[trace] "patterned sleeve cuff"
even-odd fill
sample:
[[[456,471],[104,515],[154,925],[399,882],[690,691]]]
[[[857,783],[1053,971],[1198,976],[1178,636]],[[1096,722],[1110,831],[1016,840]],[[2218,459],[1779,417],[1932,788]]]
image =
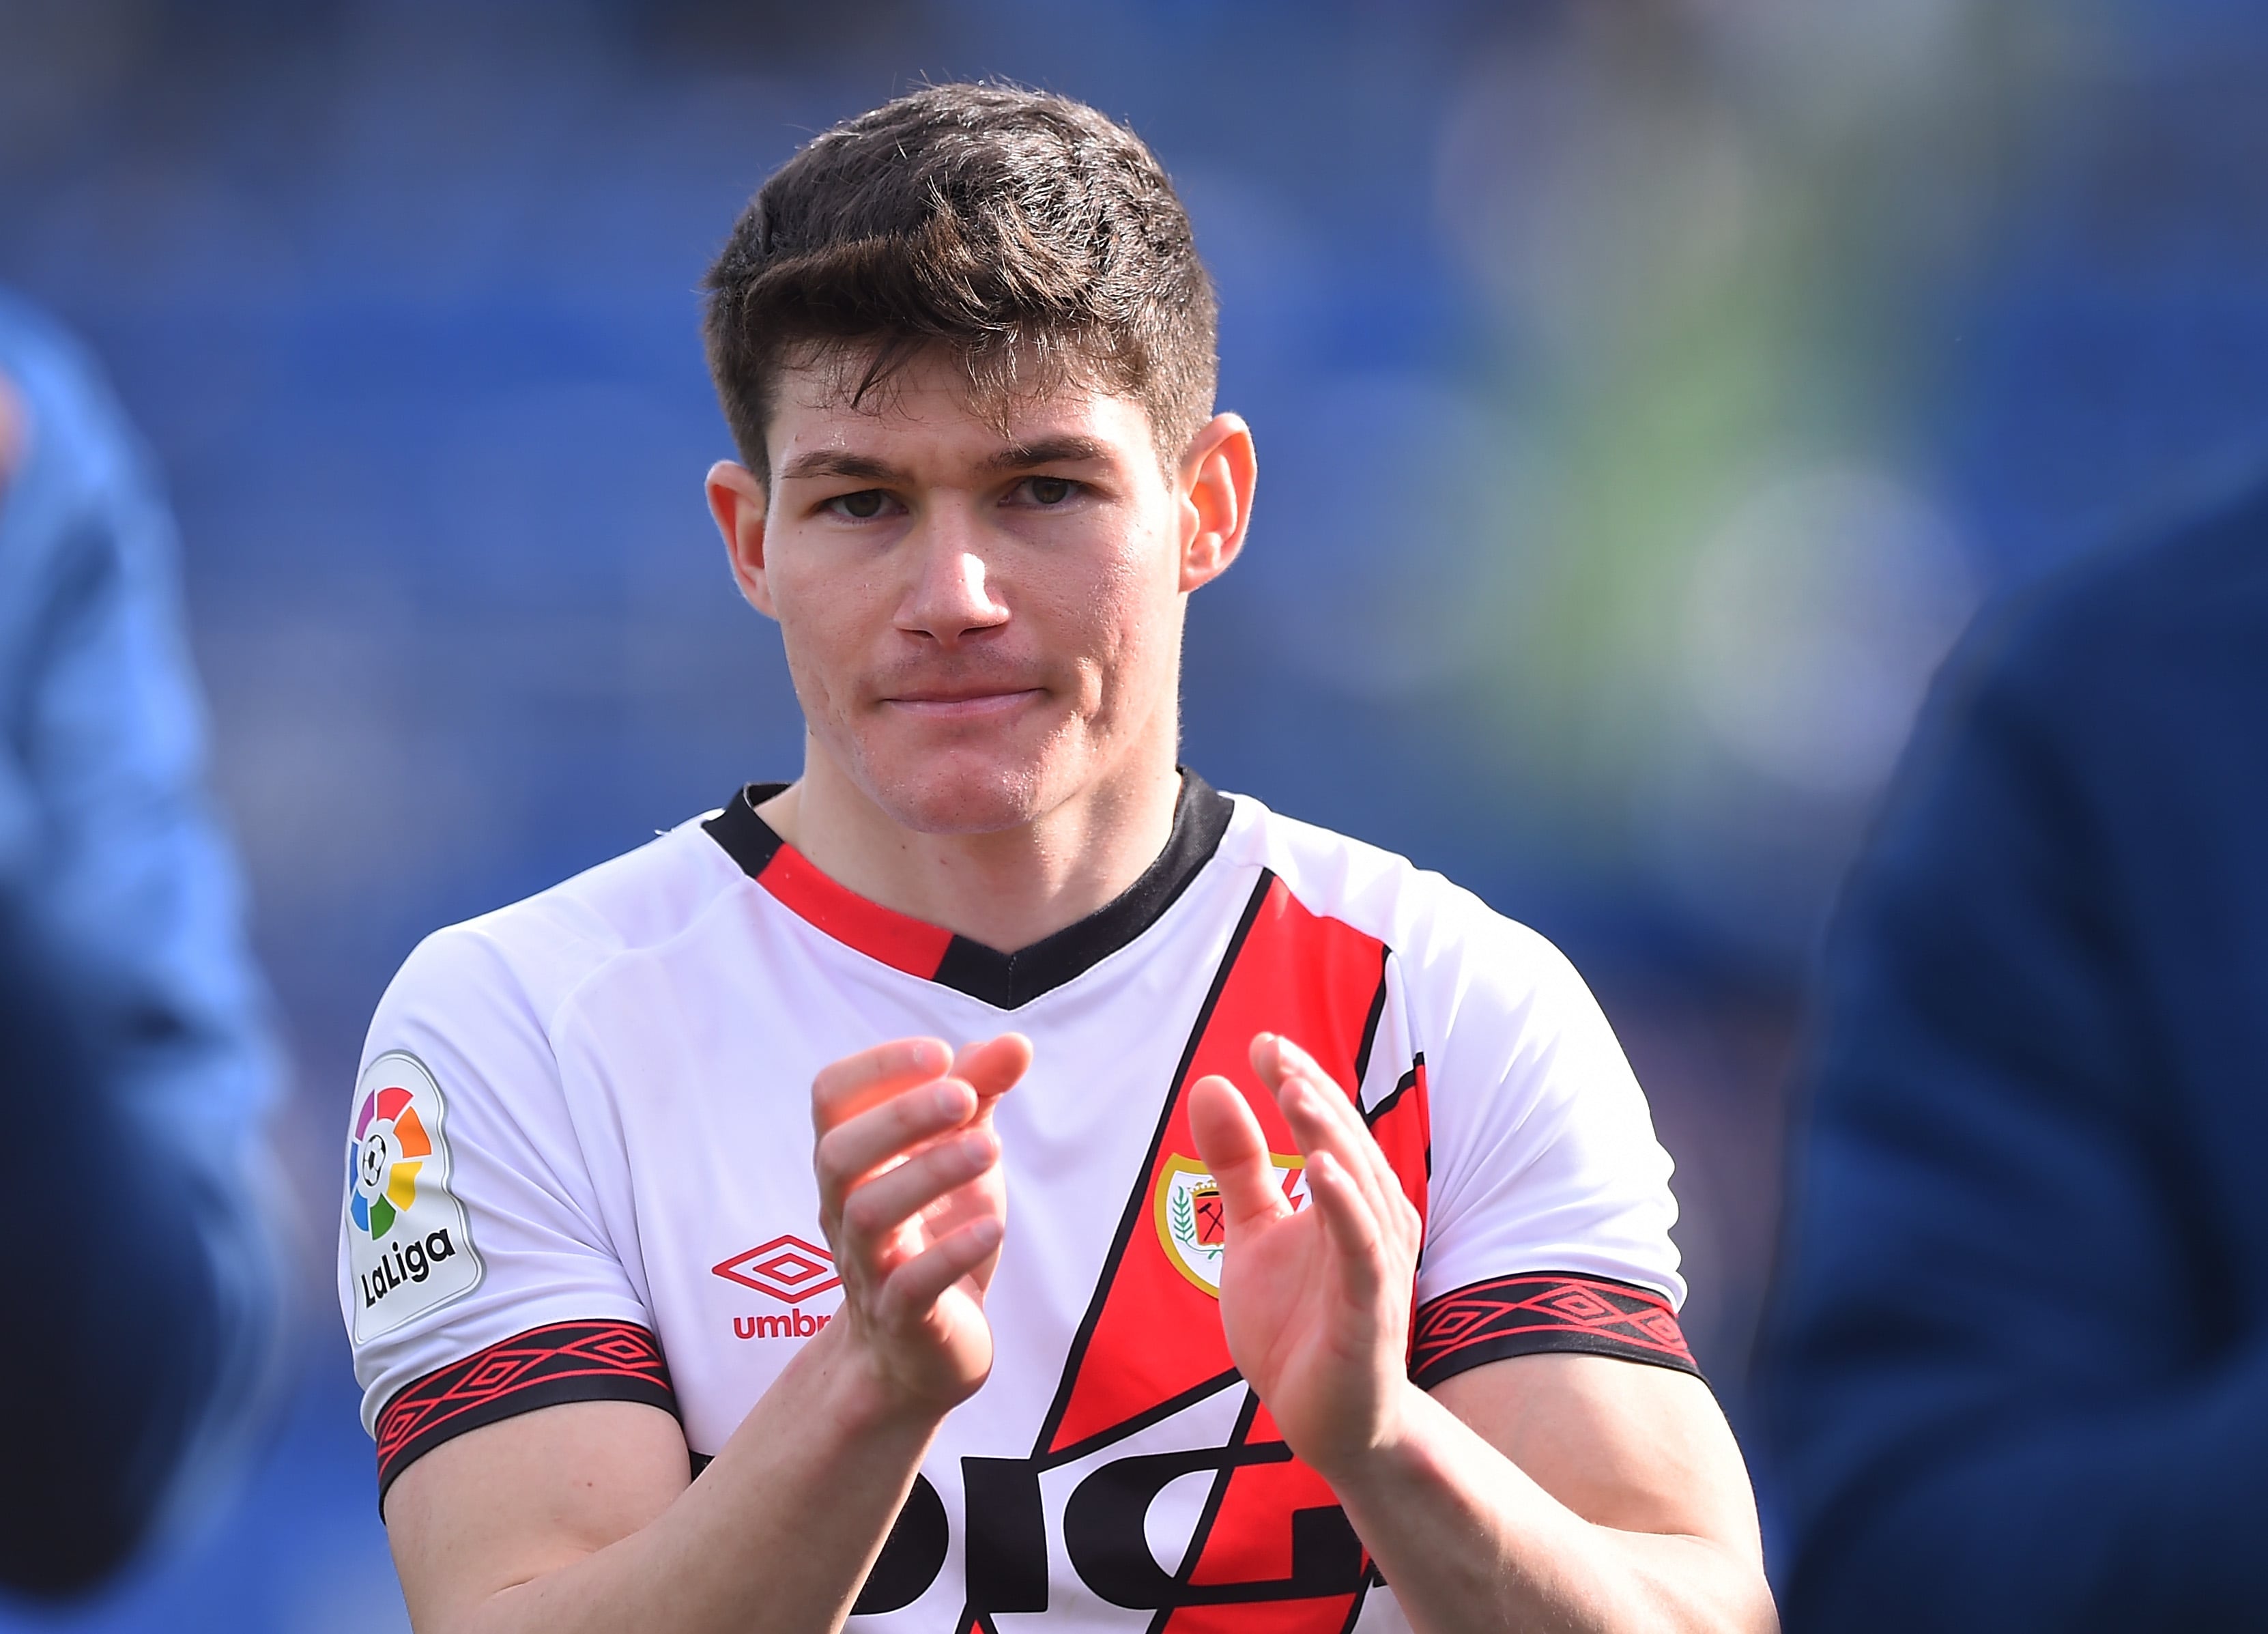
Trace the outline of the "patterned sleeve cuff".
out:
[[[468,1431],[539,1408],[577,1401],[615,1400],[643,1402],[674,1414],[678,1411],[665,1359],[654,1336],[643,1326],[616,1321],[552,1323],[497,1343],[419,1379],[399,1391],[379,1415],[376,1432],[380,1504],[400,1472],[435,1446]]]
[[[1591,1352],[1700,1374],[1668,1299],[1653,1291],[1621,1282],[1562,1272],[1538,1272],[1479,1282],[1429,1301],[1418,1311],[1413,1335],[1410,1377],[1428,1390],[1454,1374],[1503,1358],[1548,1351]]]

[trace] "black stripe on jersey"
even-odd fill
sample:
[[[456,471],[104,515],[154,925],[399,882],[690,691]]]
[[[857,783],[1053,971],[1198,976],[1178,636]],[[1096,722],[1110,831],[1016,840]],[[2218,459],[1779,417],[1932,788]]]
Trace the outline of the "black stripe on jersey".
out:
[[[1236,1467],[1226,1466],[1218,1470],[1174,1578],[1176,1584],[1188,1585],[1209,1542]],[[1233,1449],[1243,1446],[1250,1435],[1260,1405],[1256,1391],[1248,1390],[1226,1446]],[[1175,1608],[1160,1608],[1149,1624],[1148,1634],[1161,1634]]]
[[[1186,769],[1182,773],[1173,830],[1164,850],[1132,885],[1094,914],[1027,947],[1006,954],[963,937],[954,937],[933,979],[999,1008],[1014,1009],[1070,981],[1135,939],[1164,915],[1216,852],[1233,812],[1233,803]]]
[[[618,1321],[585,1321],[549,1324],[497,1343],[416,1380],[395,1394],[378,1416],[376,1437],[381,1512],[387,1491],[403,1469],[433,1448],[466,1432],[536,1409],[574,1402],[608,1400],[642,1402],[676,1415],[678,1410],[665,1358],[653,1335],[642,1326]]]
[[[1371,1005],[1355,1060],[1353,1084],[1347,1087],[1360,1111],[1360,1098],[1388,995],[1386,969],[1393,956],[1391,948],[1381,945],[1380,980]],[[1367,1116],[1374,1121],[1375,1113]]]
[[[962,936],[954,935],[931,979],[1000,1009],[1015,1009],[1074,979],[1145,932],[1167,911],[1215,855],[1233,813],[1233,802],[1184,768],[1171,834],[1162,852],[1130,887],[1087,917],[1020,950],[1005,953]],[[784,790],[785,784],[768,784],[745,787],[704,828],[752,879],[761,877],[784,842],[757,813],[755,807]]]
[[[757,813],[755,806],[784,791],[788,785],[777,783],[748,784],[733,797],[716,816],[703,822],[703,828],[752,880],[759,878],[784,843],[780,835]]]
[[[1121,1441],[1155,1424],[1169,1419],[1189,1407],[1241,1380],[1241,1373],[1233,1366],[1094,1435],[1049,1454],[1042,1449],[1035,1459],[1039,1468],[1049,1468],[1072,1462],[1101,1447]]]
[[[1182,1084],[1228,980],[1275,880],[1274,872],[1263,868],[1219,965],[1164,1098],[1160,1115],[1086,1310],[1069,1347],[1057,1391],[1042,1421],[1034,1447],[1034,1458],[1043,1460],[1067,1410],[1089,1346],[1128,1246],[1149,1204],[1150,1180],[1166,1130],[1170,1124]]]
[[[1374,1107],[1363,1114],[1366,1124],[1373,1126],[1394,1109],[1403,1095],[1415,1087],[1419,1071],[1425,1063],[1423,1051],[1415,1056],[1411,1068],[1402,1076],[1394,1088]],[[1430,1149],[1427,1155],[1427,1167],[1430,1174]]]
[[[1341,1634],[1352,1634],[1361,1617],[1368,1594],[1373,1586],[1384,1586],[1385,1581],[1373,1559],[1368,1566],[1361,1581],[1354,1592],[1352,1603],[1341,1629]]]

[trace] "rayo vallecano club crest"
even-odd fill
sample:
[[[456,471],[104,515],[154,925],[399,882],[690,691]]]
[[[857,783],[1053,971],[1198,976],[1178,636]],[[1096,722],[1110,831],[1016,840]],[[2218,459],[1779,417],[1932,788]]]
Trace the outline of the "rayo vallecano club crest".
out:
[[[1226,1238],[1224,1201],[1211,1174],[1198,1160],[1176,1155],[1168,1158],[1155,1189],[1154,1209],[1158,1233],[1167,1259],[1194,1284],[1218,1298]],[[1278,1171],[1283,1189],[1295,1212],[1307,1207],[1309,1196],[1302,1157],[1270,1153],[1270,1160]]]

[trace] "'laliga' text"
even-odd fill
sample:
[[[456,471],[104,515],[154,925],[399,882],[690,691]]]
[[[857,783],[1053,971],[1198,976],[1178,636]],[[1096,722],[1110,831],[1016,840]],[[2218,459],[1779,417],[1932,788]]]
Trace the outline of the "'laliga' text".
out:
[[[375,1268],[358,1276],[365,1308],[374,1307],[389,1293],[405,1284],[423,1283],[439,1262],[453,1257],[457,1251],[447,1228],[432,1231],[421,1241],[414,1239],[394,1246],[390,1251],[382,1252]]]

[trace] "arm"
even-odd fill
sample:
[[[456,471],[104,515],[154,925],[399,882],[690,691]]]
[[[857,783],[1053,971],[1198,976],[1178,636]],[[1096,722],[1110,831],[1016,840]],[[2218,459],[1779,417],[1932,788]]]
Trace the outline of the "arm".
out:
[[[556,1405],[486,1426],[443,1445],[404,1471],[388,1494],[386,1520],[413,1623],[424,1634],[657,1628],[675,1630],[811,1630],[837,1628],[850,1611],[939,1421],[988,1376],[992,1348],[982,1306],[1005,1223],[1005,1194],[989,1108],[1028,1066],[1029,1044],[1013,1034],[951,1055],[938,1040],[899,1041],[854,1056],[822,1072],[813,1092],[823,1226],[844,1284],[843,1309],[756,1403],[698,1482],[689,1482],[686,1446],[674,1421],[659,1410],[624,1402]]]
[[[1846,893],[1827,952],[1775,1294],[1759,1358],[1786,1542],[1777,1565],[1791,1623],[1841,1631],[2238,1626],[2259,1615],[2258,1516],[2268,1511],[2268,1320],[2253,1271],[2268,1235],[2257,1204],[2268,1061],[2268,759],[2257,751],[2268,692],[2268,585],[2260,575],[2268,513],[2251,512],[2083,563],[1983,620],[1948,668]]]
[[[0,298],[0,1090],[29,1163],[14,1201],[21,1219],[41,1221],[42,1250],[24,1256],[16,1276],[17,1313],[43,1343],[12,1346],[0,1364],[0,1396],[44,1404],[4,1439],[0,1467],[12,1490],[38,1490],[0,1536],[0,1583],[45,1594],[87,1588],[175,1519],[210,1505],[247,1451],[276,1365],[280,1286],[268,1207],[275,1195],[264,1126],[275,1084],[263,1004],[244,945],[232,866],[206,802],[201,726],[172,572],[172,525],[132,433],[88,363],[42,323]]]
[[[1276,1095],[1304,1152],[1314,1208],[1296,1213],[1272,1181],[1262,1132],[1241,1095],[1223,1078],[1197,1086],[1192,1119],[1200,1145],[1223,1189],[1228,1234],[1221,1304],[1232,1351],[1295,1452],[1329,1480],[1416,1628],[1428,1634],[1540,1626],[1570,1630],[1767,1630],[1775,1626],[1744,1470],[1720,1414],[1696,1380],[1606,1358],[1543,1355],[1502,1360],[1452,1378],[1430,1397],[1406,1378],[1407,1334],[1419,1235],[1418,1216],[1352,1105],[1289,1041],[1263,1036],[1254,1046],[1253,1064]]]

